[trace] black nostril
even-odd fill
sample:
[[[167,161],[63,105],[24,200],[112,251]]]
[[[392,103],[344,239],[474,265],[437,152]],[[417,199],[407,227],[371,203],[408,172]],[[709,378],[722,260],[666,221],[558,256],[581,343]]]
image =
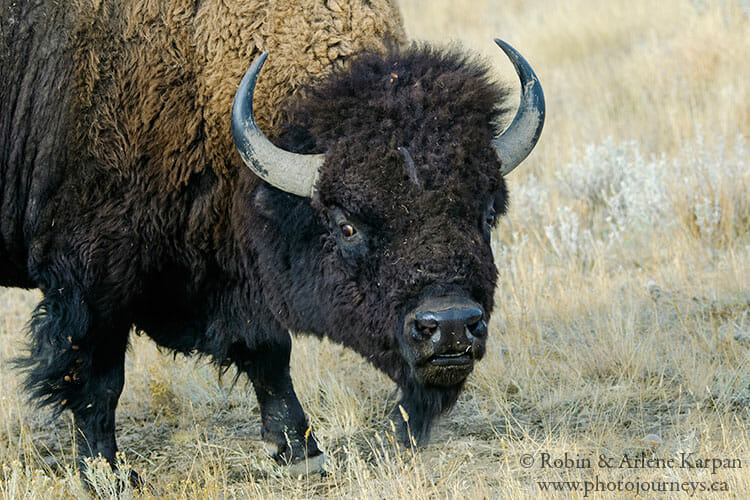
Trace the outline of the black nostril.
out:
[[[439,325],[439,318],[437,318],[433,312],[418,313],[415,318],[416,329],[425,337],[430,337],[438,331]]]
[[[474,337],[480,337],[484,335],[484,331],[486,331],[485,324],[483,317],[483,310],[476,308],[466,310],[464,324],[469,338]]]
[[[467,324],[467,328],[470,334],[475,337],[481,337],[485,335],[487,330],[486,322],[480,318],[480,319],[471,324]]]

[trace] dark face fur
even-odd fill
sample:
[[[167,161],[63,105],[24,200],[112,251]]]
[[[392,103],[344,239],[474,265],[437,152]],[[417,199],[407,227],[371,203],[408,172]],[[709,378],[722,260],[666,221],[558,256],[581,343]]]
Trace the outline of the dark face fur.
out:
[[[287,110],[289,125],[276,143],[285,149],[300,153],[327,152],[312,200],[288,194],[262,183],[253,194],[250,227],[255,228],[250,243],[257,256],[267,298],[282,323],[293,330],[325,335],[356,350],[400,385],[404,391],[403,407],[416,417],[414,433],[426,438],[432,418],[454,402],[475,361],[483,358],[497,272],[490,247],[490,233],[498,216],[505,212],[507,192],[491,142],[505,91],[488,81],[486,68],[462,56],[422,48],[391,56],[364,55],[349,69],[310,89]],[[412,168],[403,147],[413,159]]]

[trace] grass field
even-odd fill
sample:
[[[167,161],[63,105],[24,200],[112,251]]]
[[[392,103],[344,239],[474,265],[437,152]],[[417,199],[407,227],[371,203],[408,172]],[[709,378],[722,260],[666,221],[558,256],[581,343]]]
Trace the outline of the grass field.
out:
[[[93,470],[95,484],[104,498],[286,498],[691,498],[750,498],[750,143],[750,4],[745,0],[506,0],[401,0],[402,12],[410,38],[443,42],[456,41],[489,57],[501,77],[515,84],[511,65],[490,41],[497,35],[518,48],[535,67],[546,92],[548,118],[541,142],[525,164],[508,176],[513,204],[495,236],[495,253],[501,273],[487,359],[478,365],[455,409],[438,424],[429,447],[413,455],[394,446],[386,417],[393,405],[394,385],[349,350],[307,338],[296,339],[291,370],[301,402],[331,460],[327,477],[292,477],[265,456],[259,437],[260,418],[251,388],[240,383],[231,390],[231,372],[219,380],[210,364],[159,352],[147,338],[135,337],[128,355],[125,388],[118,411],[118,436],[125,468],[132,466],[155,488],[147,493],[118,490],[118,482],[102,466]],[[5,362],[23,350],[25,324],[39,294],[0,288],[0,498],[79,498],[85,494],[73,468],[73,432],[69,415],[57,420],[27,404],[18,386],[20,378]],[[578,494],[562,483],[540,492],[545,481],[581,481]],[[584,481],[589,481],[601,491],[584,493]],[[650,458],[647,466],[634,460]]]

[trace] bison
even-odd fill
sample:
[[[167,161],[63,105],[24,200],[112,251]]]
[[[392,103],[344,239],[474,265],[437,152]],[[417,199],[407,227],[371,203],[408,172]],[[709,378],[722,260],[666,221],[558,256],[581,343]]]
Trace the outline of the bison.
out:
[[[37,402],[74,414],[80,458],[99,455],[115,463],[115,411],[124,381],[124,357],[133,328],[174,352],[202,354],[247,376],[257,395],[262,421],[262,439],[274,446],[273,458],[287,465],[323,457],[292,386],[289,370],[292,331],[327,337],[358,352],[399,386],[409,431],[417,444],[426,442],[434,419],[453,405],[475,363],[484,356],[497,273],[490,246],[490,232],[506,209],[508,196],[504,177],[533,149],[543,126],[544,102],[540,84],[527,62],[506,43],[496,40],[514,64],[521,81],[521,104],[509,127],[499,135],[496,127],[508,114],[508,89],[493,82],[486,64],[457,50],[405,43],[400,22],[391,2],[275,2],[78,0],[73,2],[0,0],[0,285],[40,289],[43,296],[29,323],[29,351],[19,362],[27,372],[26,386]],[[253,115],[255,87],[259,80],[257,114],[272,140],[265,136]],[[298,35],[289,32],[289,17],[298,16]],[[393,412],[405,436],[408,429],[399,412]],[[263,63],[280,58],[259,77]],[[290,62],[290,47],[300,53]]]

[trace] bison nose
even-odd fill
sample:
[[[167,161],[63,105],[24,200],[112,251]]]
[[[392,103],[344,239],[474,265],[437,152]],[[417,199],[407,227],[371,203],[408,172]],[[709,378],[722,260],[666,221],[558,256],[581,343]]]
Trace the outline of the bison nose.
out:
[[[475,307],[469,307],[467,308],[455,308],[439,311],[427,311],[415,314],[415,319],[417,327],[431,336],[439,332],[441,333],[455,336],[466,331],[471,335],[471,331],[476,327],[483,317],[483,312],[481,308]]]
[[[415,339],[429,340],[432,345],[432,351],[435,356],[445,357],[471,355],[471,347],[475,337],[483,337],[486,333],[486,324],[483,320],[484,311],[478,304],[465,298],[447,297],[427,299],[414,310],[413,315],[414,320],[412,332]]]

